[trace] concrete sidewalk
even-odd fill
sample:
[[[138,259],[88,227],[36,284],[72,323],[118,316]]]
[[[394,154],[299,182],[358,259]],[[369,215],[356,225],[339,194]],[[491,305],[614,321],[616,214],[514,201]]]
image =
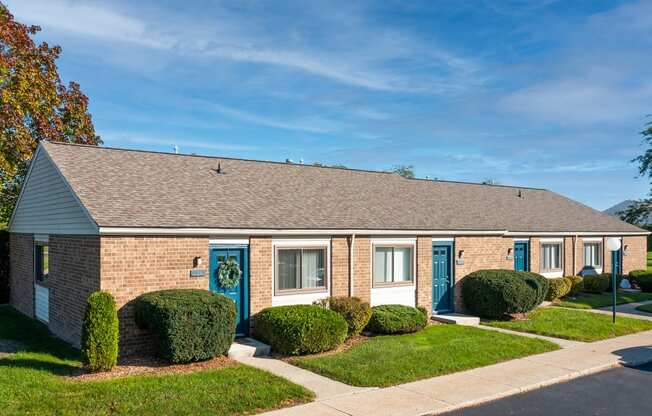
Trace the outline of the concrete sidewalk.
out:
[[[329,380],[342,386],[319,393],[316,402],[265,413],[269,416],[288,416],[309,414],[313,416],[343,416],[382,415],[417,416],[428,414],[436,414],[493,400],[600,371],[620,365],[635,365],[652,361],[652,331],[639,333],[592,343],[577,343],[573,345],[565,345],[563,349],[466,371],[386,388],[360,389]],[[285,371],[294,372],[296,367],[283,363]],[[291,378],[303,384],[296,376]],[[277,372],[268,367],[271,372]]]

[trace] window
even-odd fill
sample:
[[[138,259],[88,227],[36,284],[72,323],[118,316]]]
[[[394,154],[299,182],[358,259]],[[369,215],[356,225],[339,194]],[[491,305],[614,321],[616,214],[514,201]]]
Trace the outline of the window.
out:
[[[413,247],[397,247],[375,246],[373,257],[373,281],[374,285],[409,283],[413,281]]]
[[[48,278],[49,270],[49,254],[48,245],[43,243],[37,243],[35,246],[35,278],[36,282],[42,283],[46,283]]]
[[[278,248],[276,251],[276,292],[295,292],[300,291],[309,292],[322,291],[326,290],[327,279],[326,260],[326,248],[322,247],[316,248]]]
[[[594,243],[584,243],[584,263],[585,267],[591,267],[595,268],[597,267],[601,267],[601,243],[596,242]]]
[[[541,245],[541,272],[558,271],[562,269],[561,261],[562,257],[562,243],[545,243]]]

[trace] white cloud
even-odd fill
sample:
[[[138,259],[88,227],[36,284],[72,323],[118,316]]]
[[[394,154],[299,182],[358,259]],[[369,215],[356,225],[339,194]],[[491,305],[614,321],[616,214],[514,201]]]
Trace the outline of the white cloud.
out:
[[[141,132],[105,131],[101,133],[106,145],[111,146],[115,145],[120,146],[126,143],[133,144],[158,145],[167,146],[171,152],[174,145],[178,146],[180,153],[190,153],[183,149],[189,148],[194,149],[201,149],[221,151],[254,151],[259,149],[255,146],[239,145],[212,140],[175,137],[153,136],[145,135]]]

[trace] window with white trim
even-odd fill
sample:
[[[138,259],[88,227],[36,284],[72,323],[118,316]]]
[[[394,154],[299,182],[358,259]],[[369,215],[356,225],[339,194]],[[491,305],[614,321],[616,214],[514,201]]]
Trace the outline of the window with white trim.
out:
[[[413,282],[413,246],[374,246],[373,255],[373,282],[374,286],[378,286],[396,284],[405,284]]]
[[[599,242],[584,242],[584,263],[585,267],[599,268],[602,264],[602,244]]]
[[[562,271],[562,243],[560,242],[558,243],[541,243],[541,272]]]
[[[48,278],[49,274],[49,252],[48,243],[36,242],[34,248],[35,246],[35,282],[44,284],[47,283]]]
[[[275,253],[275,290],[277,294],[285,294],[305,292],[317,292],[326,291],[327,287],[327,247],[292,248],[278,247]]]

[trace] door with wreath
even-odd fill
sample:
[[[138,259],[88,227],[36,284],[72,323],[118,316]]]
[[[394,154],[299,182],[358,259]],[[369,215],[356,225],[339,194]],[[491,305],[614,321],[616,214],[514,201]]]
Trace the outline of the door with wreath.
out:
[[[249,331],[248,310],[248,288],[247,249],[242,247],[221,247],[211,249],[210,262],[210,282],[209,287],[211,291],[222,294],[230,298],[235,302],[237,311],[236,328],[236,336],[247,336]]]

